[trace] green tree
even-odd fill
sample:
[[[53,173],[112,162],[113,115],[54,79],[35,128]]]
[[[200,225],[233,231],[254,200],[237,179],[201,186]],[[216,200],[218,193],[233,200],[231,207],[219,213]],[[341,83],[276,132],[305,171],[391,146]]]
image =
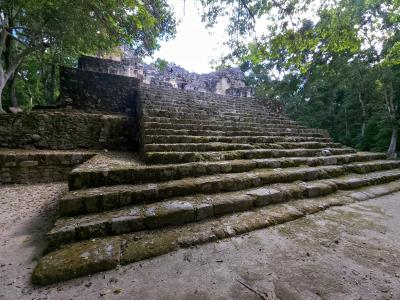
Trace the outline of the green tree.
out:
[[[158,58],[152,63],[159,71],[164,72],[171,63],[164,59]]]
[[[400,20],[400,2],[396,0],[376,0],[364,1],[342,0],[333,2],[309,0],[275,1],[251,0],[200,0],[204,6],[203,20],[210,26],[218,22],[219,18],[228,16],[229,20],[228,30],[231,34],[227,42],[231,47],[231,53],[222,60],[238,63],[250,73],[249,81],[256,86],[258,95],[272,97],[285,102],[288,114],[307,125],[326,128],[336,140],[367,150],[371,149],[380,150],[387,148],[389,157],[394,157],[397,142],[399,118],[399,92],[400,88],[398,68],[400,61],[400,44],[399,40]],[[262,34],[255,32],[259,23],[265,24],[266,29]],[[373,123],[377,130],[371,130]]]
[[[1,101],[1,96],[6,83],[14,77],[15,72],[25,58],[34,53],[42,53],[47,55],[51,52],[56,61],[76,56],[80,53],[95,53],[101,51],[107,51],[119,45],[126,45],[139,54],[150,53],[158,47],[158,40],[171,37],[175,32],[175,21],[169,7],[164,0],[151,0],[147,1],[125,0],[116,1],[112,0],[95,1],[67,0],[0,0],[0,53],[1,57],[0,72],[0,112],[4,112]]]

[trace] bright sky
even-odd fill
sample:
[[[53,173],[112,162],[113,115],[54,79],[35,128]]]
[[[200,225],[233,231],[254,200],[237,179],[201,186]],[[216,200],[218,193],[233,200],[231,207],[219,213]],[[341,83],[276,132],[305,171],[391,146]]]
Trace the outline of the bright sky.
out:
[[[228,18],[219,18],[219,23],[212,28],[206,30],[205,24],[201,22],[201,17],[202,9],[198,1],[192,0],[167,0],[170,5],[174,10],[176,18],[179,22],[176,29],[177,31],[175,39],[161,43],[161,48],[150,57],[145,58],[145,62],[149,63],[158,58],[166,59],[168,61],[173,62],[189,71],[200,73],[208,73],[212,71],[211,60],[217,59],[225,54],[229,53],[229,49],[222,43],[227,40],[228,36],[225,30],[228,24]],[[304,15],[299,16],[299,20],[305,18],[316,19],[315,14],[319,5],[323,2],[315,0]],[[266,32],[269,21],[265,18],[261,18],[257,20],[254,34],[258,36]],[[324,0],[326,5],[330,0]],[[247,38],[251,39],[251,35]]]
[[[166,42],[162,42],[160,50],[154,53],[153,58],[146,58],[145,62],[149,63],[158,57],[174,63],[190,71],[198,73],[207,73],[213,71],[210,64],[211,60],[219,57],[222,53],[227,52],[222,44],[227,37],[224,24],[219,24],[211,29],[206,29],[204,23],[201,22],[201,11],[199,5],[195,5],[197,1],[190,0],[186,0],[186,4],[184,8],[184,0],[167,0],[174,9],[177,19],[181,21],[177,27],[177,31],[175,39]]]

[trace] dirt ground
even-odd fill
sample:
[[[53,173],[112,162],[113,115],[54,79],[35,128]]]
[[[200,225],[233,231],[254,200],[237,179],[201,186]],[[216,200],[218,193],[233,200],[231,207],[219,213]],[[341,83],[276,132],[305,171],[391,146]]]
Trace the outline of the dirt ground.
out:
[[[33,287],[30,283],[30,276],[36,260],[41,254],[45,241],[44,236],[54,219],[56,200],[67,188],[66,184],[0,186],[0,299],[198,299],[400,299],[400,193],[344,207],[338,207],[288,223],[219,242],[182,250],[153,259],[121,267],[115,270],[43,288]]]

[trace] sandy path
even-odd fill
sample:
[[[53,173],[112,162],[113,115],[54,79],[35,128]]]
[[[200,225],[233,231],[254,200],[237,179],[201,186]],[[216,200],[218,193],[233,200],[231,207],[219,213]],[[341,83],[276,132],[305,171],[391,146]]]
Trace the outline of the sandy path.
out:
[[[0,299],[288,299],[400,299],[400,193],[344,207],[330,209],[324,212],[271,228],[258,231],[235,238],[190,249],[183,249],[164,256],[122,267],[115,270],[43,288],[32,287],[29,282],[32,269],[43,248],[44,236],[54,218],[56,200],[67,188],[65,184],[0,186]]]

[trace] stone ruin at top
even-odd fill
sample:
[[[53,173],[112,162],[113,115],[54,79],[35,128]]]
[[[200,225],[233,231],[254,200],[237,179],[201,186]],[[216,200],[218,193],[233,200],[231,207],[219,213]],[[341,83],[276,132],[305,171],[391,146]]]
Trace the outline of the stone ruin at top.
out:
[[[207,92],[221,95],[245,97],[251,97],[254,95],[253,88],[246,86],[244,74],[240,68],[227,68],[219,71],[203,74],[199,74],[188,71],[181,67],[174,64],[168,64],[164,70],[161,70],[152,64],[145,64],[140,57],[126,54],[120,55],[111,55],[107,57],[110,59],[100,59],[95,57],[85,56],[81,57],[79,61],[79,68],[84,70],[119,75],[137,78],[143,83],[152,85],[191,91]]]

